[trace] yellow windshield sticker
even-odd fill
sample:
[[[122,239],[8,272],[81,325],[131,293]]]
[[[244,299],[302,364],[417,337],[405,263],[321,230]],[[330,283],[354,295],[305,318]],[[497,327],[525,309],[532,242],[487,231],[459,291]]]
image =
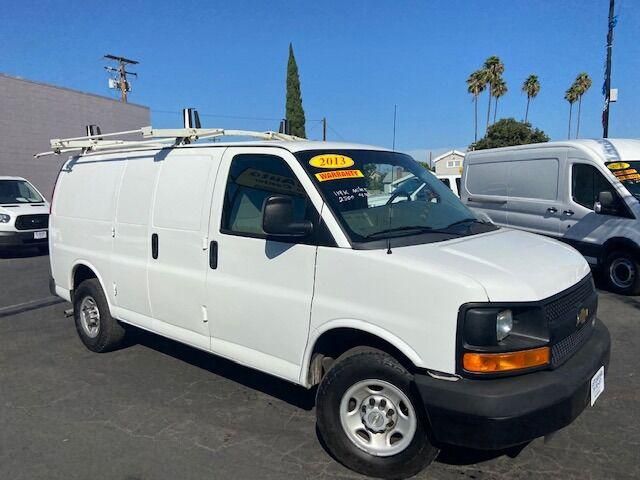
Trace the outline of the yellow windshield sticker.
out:
[[[616,162],[614,163],[608,164],[607,167],[611,170],[621,170],[626,169],[630,167],[630,164],[622,162]]]
[[[333,169],[338,168],[346,168],[350,167],[354,165],[353,159],[347,156],[338,154],[323,154],[321,155],[317,155],[310,159],[309,164],[317,168]]]
[[[318,181],[322,182],[332,180],[336,180],[354,178],[362,178],[364,177],[363,173],[359,170],[336,170],[332,171],[317,173],[315,175]]]

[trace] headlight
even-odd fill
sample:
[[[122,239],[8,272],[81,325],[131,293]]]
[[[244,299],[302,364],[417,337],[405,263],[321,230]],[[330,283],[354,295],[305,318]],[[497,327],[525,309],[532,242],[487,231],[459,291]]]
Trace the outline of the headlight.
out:
[[[9,215],[5,214],[0,214],[0,223],[7,223],[9,222],[11,217]]]
[[[507,309],[502,311],[497,314],[496,321],[496,337],[499,342],[505,339],[511,332],[513,328],[513,316],[511,310]]]
[[[463,310],[462,340],[465,346],[474,349],[479,346],[485,351],[503,351],[512,347],[516,349],[535,347],[546,345],[549,339],[548,325],[543,311],[540,307],[514,306],[507,305],[501,306],[481,306],[481,304],[475,304],[469,308]]]

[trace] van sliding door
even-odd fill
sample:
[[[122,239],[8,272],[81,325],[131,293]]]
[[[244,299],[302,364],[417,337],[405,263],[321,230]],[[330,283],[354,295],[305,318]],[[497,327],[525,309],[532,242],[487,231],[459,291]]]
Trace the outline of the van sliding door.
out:
[[[204,283],[208,261],[207,237],[209,206],[222,149],[213,148],[207,149],[173,149],[163,158],[159,159],[160,171],[155,192],[151,228],[146,242],[149,247],[148,268],[149,294],[152,314],[156,323],[156,330],[160,333],[201,348],[210,349],[209,327],[203,312]]]

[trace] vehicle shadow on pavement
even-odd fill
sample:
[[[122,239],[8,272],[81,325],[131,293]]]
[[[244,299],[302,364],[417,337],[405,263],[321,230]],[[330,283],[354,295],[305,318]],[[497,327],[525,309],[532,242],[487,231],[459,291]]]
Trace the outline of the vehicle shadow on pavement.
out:
[[[454,465],[456,466],[476,464],[494,459],[505,455],[511,458],[516,458],[520,453],[529,443],[501,450],[477,450],[468,448],[449,446],[442,446],[436,462],[448,465]]]
[[[180,343],[142,330],[134,329],[131,333],[128,343],[132,345],[137,344],[147,347],[180,360],[189,364],[247,387],[277,398],[295,407],[309,411],[314,409],[316,387],[309,390],[272,376],[238,364],[213,354],[202,351]]]
[[[27,258],[45,256],[49,255],[48,250],[42,251],[35,247],[33,248],[5,249],[0,249],[0,259],[10,259]]]

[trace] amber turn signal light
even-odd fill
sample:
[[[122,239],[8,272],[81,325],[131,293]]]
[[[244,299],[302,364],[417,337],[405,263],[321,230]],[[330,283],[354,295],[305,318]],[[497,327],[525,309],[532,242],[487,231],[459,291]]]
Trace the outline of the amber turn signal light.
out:
[[[468,352],[463,355],[463,366],[466,371],[474,373],[496,373],[530,368],[549,364],[550,354],[549,347],[540,347],[540,348],[504,353],[476,353]]]

